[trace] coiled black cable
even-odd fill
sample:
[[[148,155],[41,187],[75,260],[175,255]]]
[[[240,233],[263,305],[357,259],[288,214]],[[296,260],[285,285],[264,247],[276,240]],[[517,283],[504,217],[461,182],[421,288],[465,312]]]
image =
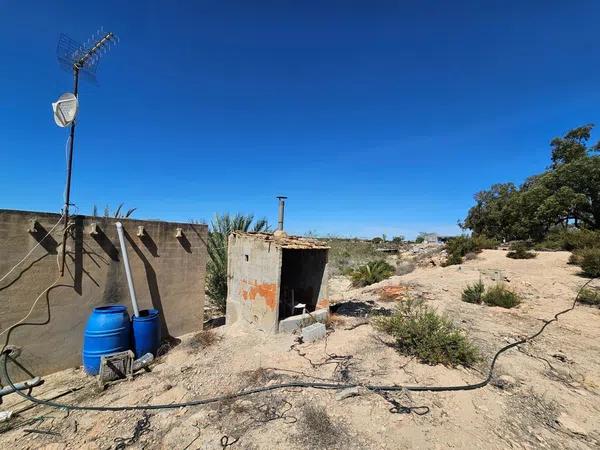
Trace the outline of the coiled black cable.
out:
[[[9,376],[6,363],[8,358],[3,348],[2,354],[3,358],[0,364],[3,376],[16,393],[31,402],[56,408],[68,410],[89,411],[120,411],[174,409],[208,404],[274,390],[297,387],[302,388],[327,389],[344,389],[354,387],[362,387],[372,391],[401,391],[405,390],[415,392],[442,392],[475,390],[486,386],[492,380],[494,367],[499,356],[510,349],[534,339],[541,335],[548,325],[559,320],[559,316],[571,311],[576,307],[581,291],[597,278],[591,278],[578,291],[573,303],[570,307],[555,314],[553,318],[545,322],[543,326],[534,334],[507,345],[498,350],[491,361],[487,377],[479,383],[450,386],[410,386],[388,385],[361,385],[350,383],[289,382],[245,390],[235,393],[184,402],[167,404],[144,405],[106,406],[86,406],[65,404],[47,400],[43,400],[22,392],[16,388]]]

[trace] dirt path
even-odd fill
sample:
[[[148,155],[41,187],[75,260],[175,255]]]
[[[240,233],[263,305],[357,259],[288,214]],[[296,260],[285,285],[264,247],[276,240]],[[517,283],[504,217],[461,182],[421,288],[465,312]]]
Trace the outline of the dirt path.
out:
[[[230,449],[333,448],[566,448],[583,449],[600,447],[600,310],[580,305],[534,342],[506,354],[499,361],[493,385],[474,391],[450,393],[418,393],[393,395],[402,406],[427,406],[406,414],[389,413],[392,405],[379,394],[361,391],[361,395],[337,401],[334,391],[285,389],[206,406],[150,412],[149,427],[131,448],[218,449],[231,442]],[[472,369],[427,366],[403,356],[385,344],[385,339],[368,324],[349,329],[364,319],[336,316],[326,341],[294,346],[295,335],[267,335],[236,327],[216,329],[213,344],[204,347],[196,335],[188,335],[148,372],[139,375],[131,382],[121,382],[98,394],[92,381],[78,370],[67,370],[48,377],[46,384],[34,393],[43,398],[68,387],[83,386],[82,390],[65,397],[63,401],[108,405],[172,403],[291,380],[326,379],[360,383],[448,385],[480,381],[492,354],[505,344],[534,331],[555,312],[568,306],[583,281],[567,263],[568,253],[541,253],[536,259],[524,261],[507,259],[502,251],[487,251],[462,266],[424,268],[361,290],[351,290],[342,278],[334,280],[335,300],[375,301],[376,306],[391,307],[394,302],[379,302],[377,292],[383,287],[410,286],[398,289],[407,294],[422,296],[465,328],[481,348],[485,358],[481,365]],[[115,438],[132,436],[137,421],[143,417],[141,412],[106,413],[88,412],[65,412],[37,406],[15,421],[37,419],[31,423],[0,434],[0,448],[115,448]],[[514,311],[462,303],[459,296],[466,284],[480,278],[487,282],[499,277],[524,296],[525,302]],[[15,409],[26,404],[11,405],[17,396],[11,395],[2,407]],[[56,435],[23,432],[31,428],[53,431]]]

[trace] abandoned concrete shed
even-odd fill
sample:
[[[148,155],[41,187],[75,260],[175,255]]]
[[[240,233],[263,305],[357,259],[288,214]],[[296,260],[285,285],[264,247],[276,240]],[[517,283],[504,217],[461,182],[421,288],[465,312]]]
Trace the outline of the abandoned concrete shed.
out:
[[[226,324],[230,325],[240,321],[267,332],[287,331],[302,326],[305,322],[305,318],[323,320],[327,316],[328,310],[327,280],[328,246],[316,240],[284,235],[280,236],[267,233],[256,233],[234,232],[228,238],[228,288]],[[307,314],[303,314],[303,307],[298,305],[304,305]]]

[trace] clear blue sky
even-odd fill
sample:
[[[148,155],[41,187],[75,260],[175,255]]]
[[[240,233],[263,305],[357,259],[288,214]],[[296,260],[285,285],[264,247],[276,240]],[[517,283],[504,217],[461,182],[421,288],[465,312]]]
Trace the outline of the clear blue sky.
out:
[[[475,192],[499,181],[521,182],[526,176],[544,169],[549,163],[548,140],[575,126],[600,120],[599,2],[529,1],[525,2],[327,1],[65,2],[0,0],[1,33],[0,48],[0,208],[57,211],[61,208],[65,169],[64,150],[68,130],[55,127],[49,103],[73,87],[69,74],[59,69],[54,55],[60,31],[83,41],[101,25],[119,35],[122,42],[99,63],[98,86],[81,83],[72,196],[81,213],[90,214],[93,205],[138,207],[135,217],[171,220],[208,219],[216,212],[252,212],[276,222],[276,194],[289,195],[286,222],[290,232],[371,236],[380,234],[413,236],[419,231],[458,232],[456,221],[463,218]]]

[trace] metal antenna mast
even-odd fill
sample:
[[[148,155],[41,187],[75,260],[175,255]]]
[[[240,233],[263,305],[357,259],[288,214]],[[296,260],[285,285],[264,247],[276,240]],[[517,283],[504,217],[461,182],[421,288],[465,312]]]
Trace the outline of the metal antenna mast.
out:
[[[117,37],[111,32],[105,33],[100,29],[86,44],[81,45],[62,33],[59,39],[57,49],[57,57],[63,68],[73,72],[74,84],[73,93],[78,99],[79,78],[80,74],[85,74],[93,81],[95,81],[95,74],[99,59],[104,52],[109,48],[110,44],[118,41]],[[67,168],[67,176],[65,193],[64,216],[64,221],[61,256],[60,275],[64,276],[67,232],[69,220],[70,195],[75,129],[76,122],[74,119],[70,124],[69,144]]]

